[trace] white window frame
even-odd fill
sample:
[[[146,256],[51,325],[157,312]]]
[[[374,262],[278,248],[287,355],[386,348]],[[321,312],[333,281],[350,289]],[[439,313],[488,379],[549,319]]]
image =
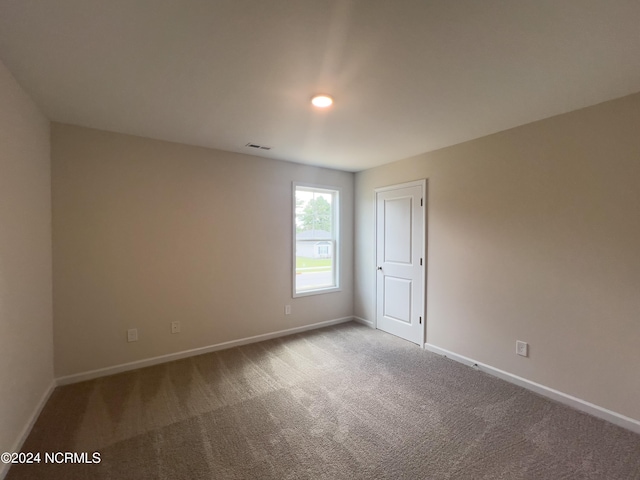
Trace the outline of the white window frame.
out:
[[[340,282],[341,273],[340,266],[340,216],[341,188],[335,186],[321,185],[299,182],[293,182],[292,185],[292,286],[292,296],[293,298],[330,293],[334,292],[341,291]],[[307,239],[310,243],[314,241],[327,241],[332,243],[332,247],[334,271],[334,285],[329,287],[324,287],[311,290],[307,290],[298,292],[296,288],[296,251],[297,247],[296,226],[296,192],[298,188],[303,189],[315,190],[321,193],[331,193],[334,197],[332,203],[332,239]]]

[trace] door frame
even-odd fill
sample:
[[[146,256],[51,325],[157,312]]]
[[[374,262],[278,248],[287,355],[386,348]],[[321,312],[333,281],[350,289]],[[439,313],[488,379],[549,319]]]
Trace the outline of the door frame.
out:
[[[374,280],[374,303],[373,328],[378,329],[377,321],[378,303],[377,261],[378,257],[378,240],[377,236],[378,226],[378,194],[384,192],[409,187],[422,186],[422,196],[424,203],[424,214],[422,232],[423,256],[422,283],[423,283],[421,303],[422,304],[421,311],[424,321],[422,323],[422,341],[419,347],[424,348],[426,341],[426,333],[427,317],[426,313],[427,287],[427,269],[429,264],[428,259],[427,235],[428,205],[428,179],[424,179],[380,187],[374,189],[374,255],[372,268]]]

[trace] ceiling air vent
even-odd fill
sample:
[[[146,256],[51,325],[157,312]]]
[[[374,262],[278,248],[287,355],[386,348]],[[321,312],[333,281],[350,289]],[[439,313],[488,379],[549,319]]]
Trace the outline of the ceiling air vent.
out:
[[[244,146],[251,148],[261,150],[271,150],[272,148],[273,147],[265,146],[253,143],[248,143]]]

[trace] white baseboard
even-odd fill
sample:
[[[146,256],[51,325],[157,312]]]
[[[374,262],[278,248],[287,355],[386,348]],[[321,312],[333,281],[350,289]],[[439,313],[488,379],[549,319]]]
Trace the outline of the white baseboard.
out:
[[[306,331],[352,321],[355,317],[349,316],[307,325],[254,336],[198,348],[164,355],[113,366],[70,375],[57,378],[57,385],[65,385],[93,379],[145,367],[151,366],[176,360],[253,343],[290,335]]]
[[[28,421],[23,428],[11,449],[7,450],[10,452],[19,452],[30,433],[36,421],[56,386],[56,381],[52,380],[46,391],[44,393],[30,416]],[[0,480],[3,480],[8,473],[11,464],[7,464],[0,462]]]
[[[463,364],[477,368],[482,371],[519,386],[566,405],[614,424],[640,434],[640,421],[623,415],[570,395],[499,369],[435,346],[426,342],[423,347],[432,352],[446,357]]]
[[[353,319],[355,321],[371,328],[375,328],[374,323],[371,321],[360,317],[354,316]]]

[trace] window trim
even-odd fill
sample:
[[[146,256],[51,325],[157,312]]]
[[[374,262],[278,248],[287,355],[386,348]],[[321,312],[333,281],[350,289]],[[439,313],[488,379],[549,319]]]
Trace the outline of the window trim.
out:
[[[340,265],[341,255],[340,220],[340,208],[342,193],[342,189],[336,186],[324,185],[294,181],[292,184],[292,212],[291,216],[292,226],[292,298],[297,298],[301,297],[331,293],[341,291],[341,270]],[[297,292],[296,287],[296,252],[297,248],[296,227],[296,190],[299,188],[305,188],[322,191],[323,190],[336,196],[332,204],[333,230],[331,239],[317,239],[320,240],[332,242],[334,269],[334,286]],[[316,241],[311,239],[308,241]]]

